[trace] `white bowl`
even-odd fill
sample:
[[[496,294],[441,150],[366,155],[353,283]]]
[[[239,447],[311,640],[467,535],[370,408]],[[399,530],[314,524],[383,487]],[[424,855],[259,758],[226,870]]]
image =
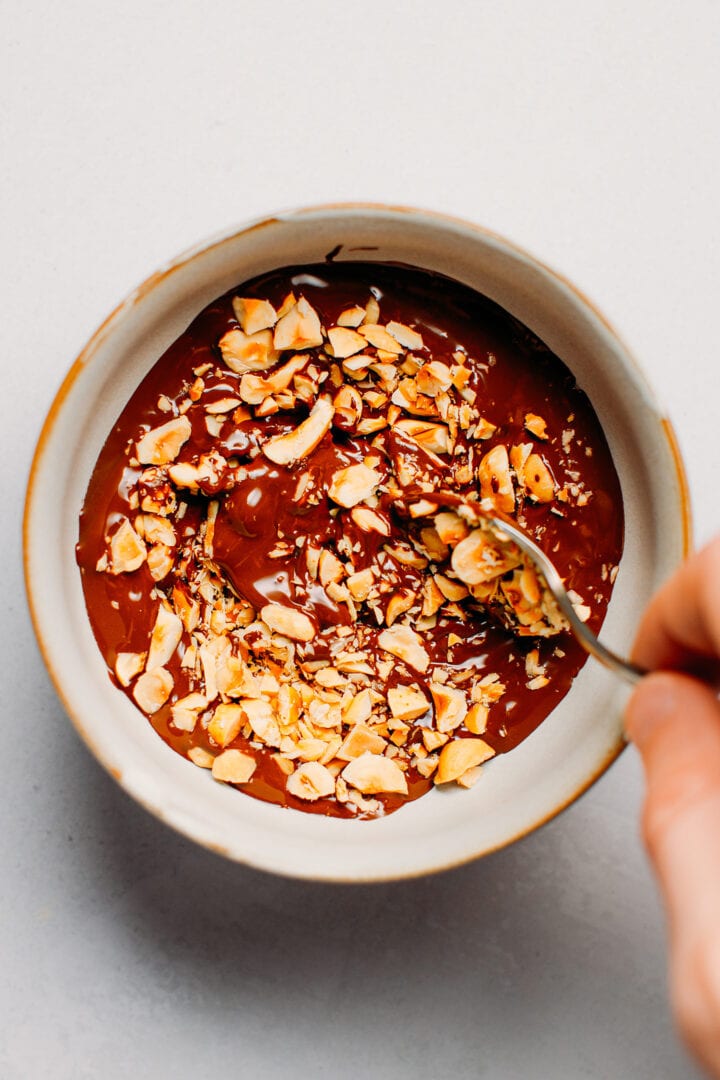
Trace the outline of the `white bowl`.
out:
[[[453,866],[499,848],[535,829],[573,801],[607,768],[623,747],[621,716],[625,692],[615,678],[589,660],[561,704],[524,743],[492,763],[473,790],[436,790],[385,819],[364,821],[334,819],[291,811],[250,798],[218,783],[167,747],[141,713],[111,683],[89,624],[74,554],[80,509],[94,462],[118,414],[148,369],[202,308],[215,297],[255,275],[283,265],[319,262],[341,244],[339,257],[400,262],[444,273],[483,292],[526,324],[564,360],[590,398],[604,428],[622,484],[626,519],[625,550],[602,637],[619,651],[628,651],[642,606],[688,551],[689,513],[682,466],[671,430],[635,362],[609,325],[567,281],[507,241],[471,224],[420,210],[342,204],[283,213],[205,243],[148,278],[100,327],[73,365],[54,402],[39,439],[29,483],[25,519],[26,584],[37,637],[49,671],[70,718],[95,756],[129,793],[159,818],[188,836],[230,858],[278,873],[321,880],[366,881],[408,877]]]

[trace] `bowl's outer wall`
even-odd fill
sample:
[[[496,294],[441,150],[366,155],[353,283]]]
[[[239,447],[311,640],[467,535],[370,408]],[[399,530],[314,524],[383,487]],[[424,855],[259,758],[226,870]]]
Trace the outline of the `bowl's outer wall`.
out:
[[[436,791],[388,818],[370,822],[343,821],[296,813],[240,796],[169,750],[138,711],[112,686],[90,629],[74,555],[78,515],[92,468],[108,431],[138,382],[199,310],[216,296],[256,274],[283,265],[319,262],[340,243],[339,258],[397,261],[443,272],[485,293],[522,320],[566,362],[591,399],[603,425],[621,479],[626,515],[626,547],[602,636],[619,650],[628,650],[642,605],[685,555],[689,541],[689,508],[682,464],[672,432],[637,365],[604,319],[563,279],[503,239],[467,223],[421,211],[361,206],[339,206],[292,212],[259,222],[184,254],[137,289],[98,330],[71,369],[49,413],[38,444],[29,482],[25,521],[26,582],[33,621],[45,661],[68,714],[93,753],[131,795],[171,826],[228,857],[279,873],[325,880],[363,881],[399,878],[442,869],[482,855],[528,833],[570,803],[597,778],[622,749],[623,689],[599,666],[588,662],[567,697],[535,733],[509,755],[497,759],[472,791]]]

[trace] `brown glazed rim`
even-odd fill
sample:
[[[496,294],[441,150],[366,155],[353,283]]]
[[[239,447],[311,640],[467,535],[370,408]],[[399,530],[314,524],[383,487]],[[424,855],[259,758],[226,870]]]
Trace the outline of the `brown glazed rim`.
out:
[[[574,294],[599,320],[624,349],[643,381],[647,381],[643,371],[614,328],[588,297],[564,276],[519,246],[494,231],[452,215],[411,207],[378,203],[351,202],[322,204],[285,211],[207,240],[180,254],[165,267],[152,274],[115,307],[94,333],[72,364],[51,405],[40,432],[29,474],[23,520],[23,561],[26,591],[31,618],[41,655],[62,704],[78,734],[99,762],[130,795],[150,812],[183,836],[189,836],[185,830],[167,818],[164,809],[132,791],[124,781],[122,770],[113,765],[98,748],[65,694],[61,678],[51,662],[39,615],[40,605],[33,591],[29,561],[29,530],[36,478],[52,431],[66,399],[81,372],[109,332],[116,317],[129,306],[134,306],[162,282],[197,257],[236,239],[287,218],[332,211],[366,211],[404,215],[418,215],[435,223],[455,225],[492,240],[540,268]],[[206,839],[190,837],[197,843],[229,859],[262,871],[295,878],[342,884],[363,884],[412,879],[460,867],[508,846],[529,835],[559,815],[595,784],[626,747],[626,741],[622,732],[597,769],[569,796],[549,812],[505,840],[482,851],[431,868],[399,874],[392,873],[354,878],[296,873],[268,868]],[[659,416],[660,424],[674,463],[680,498],[683,555],[688,556],[692,542],[692,523],[688,483],[675,432],[669,419]]]

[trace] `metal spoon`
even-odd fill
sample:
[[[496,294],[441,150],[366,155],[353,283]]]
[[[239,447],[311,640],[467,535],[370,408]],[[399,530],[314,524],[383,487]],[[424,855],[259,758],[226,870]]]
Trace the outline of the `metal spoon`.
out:
[[[533,562],[541,574],[569,625],[571,632],[587,652],[626,681],[634,685],[648,672],[629,660],[619,656],[599,641],[595,634],[578,618],[561,578],[554,565],[537,544],[519,529],[502,518],[487,514],[482,514],[486,521],[513,541]]]

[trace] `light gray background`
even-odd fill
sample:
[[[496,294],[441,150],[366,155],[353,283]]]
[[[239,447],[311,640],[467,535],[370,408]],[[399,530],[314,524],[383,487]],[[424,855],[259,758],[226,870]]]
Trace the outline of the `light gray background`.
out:
[[[122,296],[168,257],[216,230],[285,206],[357,198],[416,204],[464,215],[507,235],[568,275],[598,303],[638,355],[676,424],[691,479],[698,542],[718,528],[717,370],[720,5],[714,2],[464,3],[449,0],[172,3],[4,2],[0,4],[2,324],[3,641],[2,902],[0,989],[0,1075],[8,1080],[107,1078],[423,1078],[450,1077],[671,1080],[697,1075],[676,1041],[667,1007],[662,914],[638,839],[642,778],[632,749],[588,795],[555,823],[513,848],[456,872],[404,884],[349,888],[294,883],[230,865],[173,834],[134,805],[96,765],[68,723],[42,668],[25,609],[20,566],[19,518],[34,440],[63,374],[89,334]]]

